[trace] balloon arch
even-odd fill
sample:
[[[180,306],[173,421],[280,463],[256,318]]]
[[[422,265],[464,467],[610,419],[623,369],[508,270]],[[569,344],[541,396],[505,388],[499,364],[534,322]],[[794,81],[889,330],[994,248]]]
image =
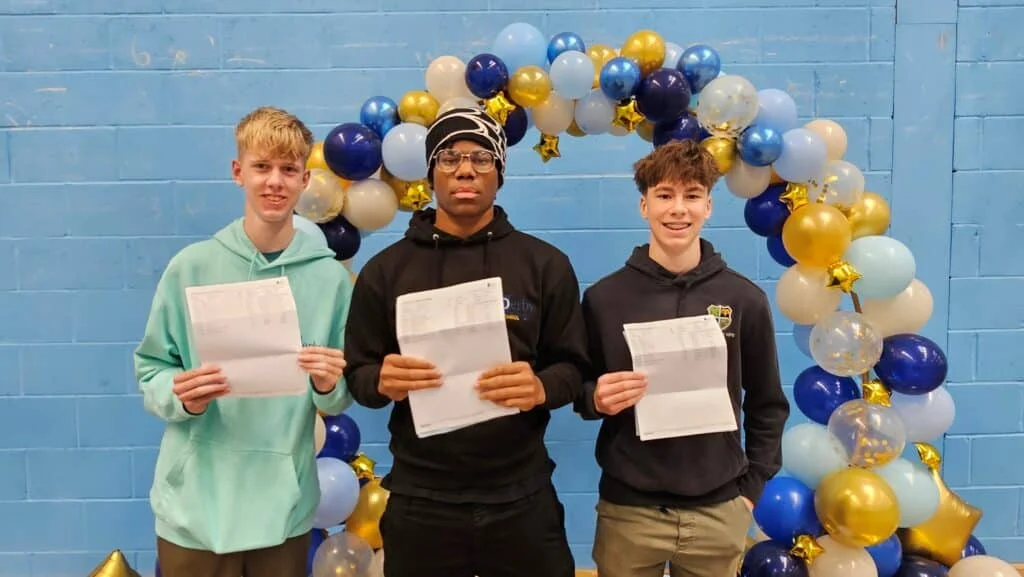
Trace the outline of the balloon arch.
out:
[[[635,32],[619,47],[587,43],[569,31],[549,37],[527,23],[513,23],[497,34],[490,51],[463,61],[452,55],[438,57],[426,67],[424,88],[407,92],[396,101],[383,94],[365,100],[358,121],[338,125],[316,146],[308,164],[313,176],[296,210],[298,226],[323,237],[342,262],[359,251],[361,235],[387,226],[399,211],[412,211],[432,202],[425,159],[425,129],[440,112],[455,106],[480,106],[504,125],[510,146],[518,145],[534,127],[539,135],[533,148],[545,162],[560,156],[559,137],[610,134],[626,137],[633,133],[656,146],[675,139],[697,139],[714,155],[730,193],[745,200],[744,218],[752,233],[765,238],[768,253],[785,268],[773,295],[779,311],[793,323],[797,345],[814,362],[795,379],[793,397],[807,421],[788,428],[783,439],[784,473],[769,482],[753,513],[761,539],[748,548],[740,572],[745,577],[892,577],[898,575],[972,577],[1017,575],[1009,564],[988,554],[973,533],[982,513],[945,486],[935,446],[954,421],[954,403],[944,385],[948,360],[939,345],[919,333],[933,313],[932,295],[916,275],[915,257],[903,243],[887,235],[891,213],[885,198],[866,190],[863,173],[844,157],[848,141],[841,125],[825,118],[799,125],[796,104],[786,92],[772,88],[757,89],[747,78],[723,72],[719,55],[710,45],[679,46],[646,29]],[[317,418],[317,462],[322,493],[308,568],[314,576],[382,576],[383,550],[377,524],[387,499],[371,459],[359,451],[360,431],[350,416]],[[840,308],[845,296],[853,306]]]

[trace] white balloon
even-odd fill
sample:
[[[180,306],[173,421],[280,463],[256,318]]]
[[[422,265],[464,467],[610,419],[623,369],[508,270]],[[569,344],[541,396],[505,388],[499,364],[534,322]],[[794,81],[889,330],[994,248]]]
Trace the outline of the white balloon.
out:
[[[816,539],[824,552],[817,556],[814,562],[810,564],[809,577],[878,577],[877,567],[872,557],[865,548],[843,545],[827,534]]]
[[[473,98],[462,96],[459,96],[445,100],[439,108],[438,115],[439,116],[450,110],[457,108],[469,108],[482,109],[478,102],[478,101]]]
[[[326,442],[326,427],[322,417],[318,413],[315,417],[314,430],[314,455],[319,454]]]
[[[552,136],[557,135],[566,130],[570,127],[574,118],[574,102],[552,91],[546,100],[532,109],[533,122],[539,132]]]
[[[374,231],[382,228],[392,221],[398,210],[398,200],[392,188],[386,183],[380,180],[366,179],[351,184],[347,191],[346,203],[342,214],[356,229],[370,231]]]
[[[976,555],[964,558],[956,562],[949,570],[948,577],[1019,577],[1019,572],[1010,564],[996,557],[988,555]]]
[[[444,55],[433,60],[427,68],[425,74],[425,86],[427,90],[439,102],[444,102],[456,97],[473,97],[465,82],[466,64],[456,57],[451,55]]]

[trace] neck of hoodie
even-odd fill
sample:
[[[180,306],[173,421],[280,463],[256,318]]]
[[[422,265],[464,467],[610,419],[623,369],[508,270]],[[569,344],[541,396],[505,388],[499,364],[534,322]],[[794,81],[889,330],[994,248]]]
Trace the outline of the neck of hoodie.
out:
[[[676,254],[672,254],[665,250],[663,246],[655,243],[652,234],[652,239],[650,243],[648,252],[651,259],[658,263],[667,270],[677,275],[682,275],[697,267],[700,263],[703,251],[701,246],[700,239],[692,243],[681,252]]]
[[[456,237],[465,239],[470,237],[487,227],[494,220],[494,208],[492,207],[474,219],[470,223],[463,219],[457,219],[442,210],[435,210],[434,219],[434,226],[439,230]]]
[[[406,239],[418,245],[432,248],[434,256],[434,286],[439,287],[447,286],[445,271],[448,259],[447,253],[453,250],[479,250],[480,266],[485,278],[491,277],[494,271],[489,248],[492,242],[497,241],[511,234],[514,230],[503,209],[497,205],[492,208],[493,216],[482,228],[465,237],[456,236],[436,226],[437,211],[432,208],[423,209],[414,213],[410,219],[409,227],[405,234]]]
[[[679,288],[686,289],[715,275],[726,268],[726,263],[710,242],[704,239],[699,239],[700,245],[700,259],[696,266],[689,270],[682,273],[673,272],[654,260],[650,255],[650,245],[646,244],[635,248],[627,261],[627,266],[655,280],[660,284],[667,285],[673,285]]]
[[[242,225],[246,235],[254,247],[262,253],[270,253],[284,251],[291,243],[296,231],[291,218],[285,219],[278,223],[270,223],[263,221],[251,214],[247,214],[243,219]]]

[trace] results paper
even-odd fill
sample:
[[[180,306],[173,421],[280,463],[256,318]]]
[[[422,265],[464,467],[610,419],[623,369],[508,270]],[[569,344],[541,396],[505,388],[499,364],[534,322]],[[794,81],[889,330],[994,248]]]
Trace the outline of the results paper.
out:
[[[287,276],[269,279],[214,285],[188,287],[185,292],[192,335],[200,362],[219,365],[231,388],[230,397],[260,397],[304,394],[309,386],[308,376],[298,365],[298,353],[302,347],[297,310]]]
[[[502,284],[500,276],[436,289],[406,294],[398,297],[396,304],[397,337],[402,355],[418,357],[433,363],[442,374],[442,384],[439,388],[411,391],[409,397],[416,433],[421,438],[443,433],[493,419],[518,413],[518,409],[505,407],[479,398],[475,385],[481,373],[498,364],[511,363],[511,354],[505,321]]]
[[[648,383],[647,393],[635,406],[636,431],[642,440],[648,440],[736,430],[738,428],[727,386],[727,349],[724,335],[715,318],[708,315],[624,325],[623,332],[631,353],[634,371],[646,374]]]

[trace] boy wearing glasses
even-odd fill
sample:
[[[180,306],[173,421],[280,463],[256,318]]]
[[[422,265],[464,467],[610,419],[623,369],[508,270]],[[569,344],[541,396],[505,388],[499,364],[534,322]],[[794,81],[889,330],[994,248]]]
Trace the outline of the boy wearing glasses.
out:
[[[543,441],[552,410],[572,403],[582,392],[582,374],[586,369],[586,339],[575,272],[565,254],[541,240],[516,230],[494,198],[503,183],[507,142],[502,126],[478,109],[452,109],[435,120],[426,136],[426,159],[437,206],[413,213],[405,236],[370,259],[357,277],[348,318],[345,376],[356,403],[379,409],[393,402],[389,425],[393,465],[383,482],[391,494],[380,525],[387,577],[520,577],[573,577],[575,570],[564,527],[564,511],[550,479],[554,466]],[[443,386],[443,376],[426,360],[401,355],[396,337],[395,302],[400,295],[498,276],[502,281],[512,363],[495,367],[479,376],[479,397],[519,409],[519,413],[422,439],[416,435],[407,395],[411,391]]]

